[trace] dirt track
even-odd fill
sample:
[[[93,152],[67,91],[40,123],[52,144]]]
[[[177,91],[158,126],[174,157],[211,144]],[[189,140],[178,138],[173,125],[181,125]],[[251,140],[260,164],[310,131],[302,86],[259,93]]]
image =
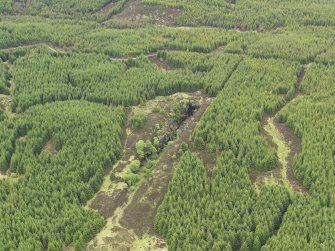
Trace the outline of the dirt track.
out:
[[[32,48],[38,46],[45,46],[50,50],[53,52],[64,53],[66,52],[65,49],[58,47],[54,46],[51,42],[43,41],[38,41],[34,42],[30,42],[26,44],[22,45],[19,45],[15,47],[1,48],[0,49],[0,50],[13,51],[14,51],[19,48]]]

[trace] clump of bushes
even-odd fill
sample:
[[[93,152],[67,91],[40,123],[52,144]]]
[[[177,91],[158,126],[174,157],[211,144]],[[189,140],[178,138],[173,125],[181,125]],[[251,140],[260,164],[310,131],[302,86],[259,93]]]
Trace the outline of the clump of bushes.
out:
[[[160,113],[163,114],[164,113],[164,109],[158,105],[156,106],[152,109],[152,112],[156,113]]]
[[[179,148],[179,152],[178,150],[179,154],[184,154],[188,149],[188,145],[186,143],[182,143]]]
[[[141,166],[141,164],[139,160],[135,160],[131,162],[132,163],[128,165],[129,168],[132,173],[137,173],[139,170]]]
[[[136,145],[136,151],[139,159],[142,161],[149,157],[150,156],[152,157],[156,155],[157,154],[157,150],[153,145],[150,140],[145,141],[141,140],[139,140]]]
[[[144,112],[136,112],[130,119],[130,125],[132,129],[138,129],[143,128],[143,127],[145,124],[147,120],[147,118]]]
[[[133,160],[127,167],[127,169],[129,169],[128,173],[124,178],[124,182],[130,187],[134,186],[139,180],[140,179],[138,173],[141,167],[141,164],[139,160]]]
[[[139,180],[139,178],[137,174],[131,173],[127,175],[124,178],[124,180],[128,186],[129,187],[131,187],[135,185]]]

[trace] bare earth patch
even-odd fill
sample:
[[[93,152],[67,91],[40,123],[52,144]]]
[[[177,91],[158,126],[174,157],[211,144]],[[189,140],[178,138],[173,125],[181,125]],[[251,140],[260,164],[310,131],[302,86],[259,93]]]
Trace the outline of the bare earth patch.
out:
[[[0,180],[3,180],[8,178],[7,174],[4,172],[0,172]]]
[[[50,140],[44,145],[43,150],[44,151],[45,151],[52,155],[57,155],[58,153],[58,151],[54,146],[51,140]]]
[[[54,45],[50,42],[46,41],[37,41],[33,42],[28,42],[27,44],[23,44],[15,47],[4,48],[0,48],[0,50],[10,51],[12,52],[18,49],[19,48],[33,48],[39,46],[46,46],[50,51],[58,53],[64,53],[67,51],[63,48],[61,48]]]
[[[128,193],[126,189],[116,189],[110,196],[108,193],[104,192],[99,192],[96,196],[95,200],[93,200],[91,204],[91,208],[97,209],[100,214],[106,219],[111,217],[118,206],[123,204],[127,201],[128,197]]]
[[[226,46],[221,46],[217,47],[214,51],[214,53],[223,53],[225,49]]]
[[[149,55],[148,57],[151,62],[155,64],[161,69],[165,71],[175,70],[174,69],[174,67],[169,64],[165,61],[160,59],[161,58],[158,58],[156,54],[151,54],[153,55]]]
[[[103,6],[98,10],[93,13],[98,14],[103,16],[106,16],[108,14],[109,10],[115,6],[116,2],[112,1],[108,3]]]
[[[136,23],[142,20],[147,20],[153,23],[160,25],[172,25],[175,23],[176,17],[180,15],[181,10],[175,8],[167,7],[162,5],[144,4],[139,0],[129,0],[126,4],[122,12],[113,16],[112,19],[122,20],[123,19]]]

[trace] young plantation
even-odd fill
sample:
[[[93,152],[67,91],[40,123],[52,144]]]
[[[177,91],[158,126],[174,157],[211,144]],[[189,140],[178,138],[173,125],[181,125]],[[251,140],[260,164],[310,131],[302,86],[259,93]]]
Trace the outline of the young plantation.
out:
[[[251,0],[202,1],[198,0],[84,0],[24,1],[0,0],[0,251],[120,250],[183,250],[210,251],[335,250],[335,31],[335,4],[330,0],[263,1]]]

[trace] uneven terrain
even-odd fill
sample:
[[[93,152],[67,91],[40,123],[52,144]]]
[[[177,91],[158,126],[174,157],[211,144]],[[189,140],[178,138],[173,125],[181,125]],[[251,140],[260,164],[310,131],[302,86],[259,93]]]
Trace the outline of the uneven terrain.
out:
[[[107,223],[103,230],[97,235],[95,239],[88,244],[85,250],[166,250],[166,244],[164,240],[155,234],[154,227],[154,218],[158,207],[162,201],[167,191],[168,185],[174,173],[174,167],[180,157],[179,146],[183,143],[187,143],[191,149],[192,147],[190,136],[193,130],[212,100],[200,92],[187,94],[188,93],[172,95],[178,98],[194,100],[198,100],[200,105],[193,115],[185,120],[180,127],[177,138],[166,146],[161,153],[157,162],[148,177],[137,187],[136,191],[129,190],[126,184],[121,181],[112,184],[108,181],[109,177],[107,177],[101,190],[93,200],[89,203],[91,207],[97,209],[100,214],[105,218]],[[162,114],[148,112],[148,121],[144,128],[137,131],[128,132],[125,150],[123,158],[111,171],[116,177],[116,181],[120,180],[117,175],[122,174],[124,168],[134,159],[136,154],[134,149],[136,142],[140,139],[149,139],[153,136],[152,129],[155,125],[164,119]],[[164,107],[165,99],[159,102]],[[171,106],[171,99],[166,105]],[[206,156],[204,152],[199,156]]]

